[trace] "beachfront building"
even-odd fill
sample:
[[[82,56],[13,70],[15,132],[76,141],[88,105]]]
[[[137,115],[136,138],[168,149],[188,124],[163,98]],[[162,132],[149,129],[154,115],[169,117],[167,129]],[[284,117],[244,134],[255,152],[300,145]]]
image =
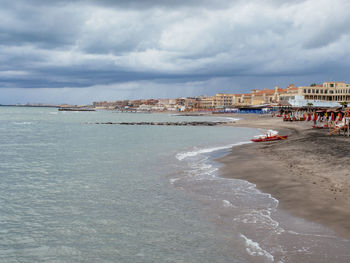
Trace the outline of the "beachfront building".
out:
[[[251,105],[259,105],[264,104],[271,103],[273,98],[274,90],[264,89],[265,90],[260,90],[254,89],[253,91],[252,89]]]
[[[196,97],[187,97],[185,100],[185,101],[184,105],[186,110],[194,110],[199,108],[200,102],[200,98]]]
[[[299,92],[299,88],[294,85],[295,84],[290,84],[286,89],[282,89],[278,88],[278,86],[275,87],[274,102],[287,101],[292,100],[290,99],[295,99],[295,96],[297,96]]]
[[[251,106],[252,104],[252,94],[248,93],[244,94],[237,94],[236,97],[235,106]]]
[[[277,103],[283,100],[286,100],[293,99],[296,94],[297,96],[298,90],[298,88],[294,86],[296,85],[290,84],[286,89],[282,89],[277,86],[273,89],[256,90],[252,90],[251,97],[251,105],[253,106],[266,104]]]
[[[215,97],[215,103],[214,101],[215,108],[232,108],[235,104],[235,98],[236,100],[235,94],[229,94],[218,93]]]
[[[300,95],[303,95],[305,99],[312,100],[334,101],[341,102],[346,102],[350,101],[350,84],[347,84],[343,82],[326,82],[321,85],[312,85],[308,87],[300,87]]]
[[[207,97],[205,96],[203,97],[202,97],[200,101],[200,106],[198,106],[202,109],[214,109],[215,107],[215,96],[211,96]]]
[[[197,99],[198,106],[203,109],[219,109],[232,108],[235,106],[236,102],[236,95],[234,94],[229,94],[219,93],[214,96],[204,97],[200,97],[200,101]]]
[[[153,107],[152,106],[152,110],[156,110],[163,111],[165,110],[170,111],[176,111],[177,109],[176,104],[176,100],[174,99],[158,99],[158,103]]]
[[[117,101],[109,102],[107,101],[93,102],[93,107],[97,109],[119,109],[123,108],[127,106],[129,106],[129,100],[125,100],[121,101]]]
[[[288,101],[293,107],[301,107],[306,106],[311,104],[317,107],[336,107],[340,106],[340,103],[345,102],[350,102],[350,85],[343,82],[326,82],[320,85],[314,84],[308,86],[304,86],[298,87],[298,91],[296,95]]]
[[[177,98],[175,101],[177,109],[181,111],[189,111],[197,109],[200,107],[200,103],[201,97],[188,97],[184,98]]]

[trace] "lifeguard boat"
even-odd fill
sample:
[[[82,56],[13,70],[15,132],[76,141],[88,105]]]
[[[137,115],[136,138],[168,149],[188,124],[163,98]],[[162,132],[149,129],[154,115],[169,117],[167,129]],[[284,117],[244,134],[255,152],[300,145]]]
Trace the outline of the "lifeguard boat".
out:
[[[266,134],[268,135],[265,136],[261,136],[257,138],[251,139],[251,141],[256,142],[265,142],[270,141],[283,140],[287,139],[288,136],[287,135],[281,136],[277,134],[271,135]]]

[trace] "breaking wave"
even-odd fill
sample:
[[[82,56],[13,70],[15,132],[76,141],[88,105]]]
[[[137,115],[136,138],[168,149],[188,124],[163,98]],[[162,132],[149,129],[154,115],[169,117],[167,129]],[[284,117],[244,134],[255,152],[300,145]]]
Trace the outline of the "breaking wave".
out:
[[[201,154],[210,153],[216,151],[228,149],[232,147],[250,143],[252,142],[248,141],[244,141],[246,142],[241,142],[233,144],[229,144],[229,145],[215,147],[209,148],[205,148],[187,152],[181,153],[176,154],[176,158],[181,161],[189,157],[193,157]]]

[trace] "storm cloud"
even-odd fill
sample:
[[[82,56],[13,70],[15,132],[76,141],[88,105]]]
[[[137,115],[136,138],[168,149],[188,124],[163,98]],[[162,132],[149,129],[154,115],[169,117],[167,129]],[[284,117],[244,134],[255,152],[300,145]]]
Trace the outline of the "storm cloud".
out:
[[[114,100],[121,98],[187,96],[223,92],[243,92],[255,88],[271,88],[276,84],[282,86],[292,83],[302,85],[330,80],[349,81],[348,73],[350,68],[350,19],[349,14],[350,2],[345,0],[279,1],[275,0],[261,1],[256,0],[246,1],[234,0],[212,1],[178,0],[180,1],[152,0],[52,1],[35,0],[11,1],[0,0],[0,81],[1,103],[11,103],[32,101],[53,102],[87,103],[100,99]]]

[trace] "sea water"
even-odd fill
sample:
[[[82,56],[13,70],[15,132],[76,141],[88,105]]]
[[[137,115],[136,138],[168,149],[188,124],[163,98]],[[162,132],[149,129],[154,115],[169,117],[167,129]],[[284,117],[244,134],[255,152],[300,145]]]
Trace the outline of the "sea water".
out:
[[[103,111],[91,112],[59,112],[53,108],[0,107],[0,262],[296,262],[348,262],[349,242],[318,225],[293,217],[278,209],[278,200],[257,190],[254,185],[245,181],[221,178],[215,158],[227,154],[232,146],[248,142],[250,138],[261,133],[258,129],[229,127],[151,126],[96,125],[95,122],[148,121],[222,121],[223,117],[188,117],[165,114],[138,114]]]

